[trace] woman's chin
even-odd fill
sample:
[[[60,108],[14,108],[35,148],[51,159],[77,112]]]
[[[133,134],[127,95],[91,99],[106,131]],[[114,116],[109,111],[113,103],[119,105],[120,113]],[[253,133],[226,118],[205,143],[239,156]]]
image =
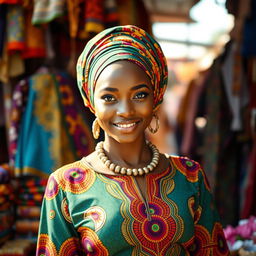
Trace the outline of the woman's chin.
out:
[[[114,135],[116,136],[111,136],[114,140],[121,144],[126,144],[135,143],[140,141],[140,139],[144,137],[144,134],[138,135],[140,136],[133,134],[124,134],[123,136],[117,135],[119,136]]]

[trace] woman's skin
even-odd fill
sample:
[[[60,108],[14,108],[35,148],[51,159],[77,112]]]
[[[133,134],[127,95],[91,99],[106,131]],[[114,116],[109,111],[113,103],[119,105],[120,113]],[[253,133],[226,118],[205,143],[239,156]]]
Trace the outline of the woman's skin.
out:
[[[107,155],[112,162],[123,167],[136,168],[143,167],[150,163],[152,159],[152,153],[150,149],[146,144],[145,135],[145,130],[151,122],[154,113],[153,108],[153,89],[150,80],[144,71],[137,65],[128,61],[118,61],[107,66],[102,72],[97,80],[95,89],[94,98],[95,114],[98,119],[99,124],[105,133],[104,148]],[[94,152],[85,158],[85,159],[97,172],[114,175],[99,159],[96,152]],[[158,166],[152,171],[155,173],[163,171],[168,167],[168,160],[164,155],[160,154],[160,160]],[[135,177],[144,199],[146,194],[146,186],[144,176]]]

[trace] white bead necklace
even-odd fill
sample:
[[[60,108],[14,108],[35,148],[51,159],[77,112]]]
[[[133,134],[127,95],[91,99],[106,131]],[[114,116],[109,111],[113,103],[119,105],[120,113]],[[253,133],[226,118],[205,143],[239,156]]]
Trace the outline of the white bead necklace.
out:
[[[139,168],[130,168],[122,167],[113,163],[107,156],[105,153],[103,145],[103,141],[102,141],[97,144],[95,149],[97,153],[98,156],[105,166],[115,173],[119,174],[127,175],[131,176],[131,175],[135,176],[140,175],[140,176],[148,173],[152,171],[158,165],[159,159],[159,152],[155,145],[154,146],[151,142],[147,141],[146,142],[151,149],[153,154],[153,156],[151,162],[147,166]]]

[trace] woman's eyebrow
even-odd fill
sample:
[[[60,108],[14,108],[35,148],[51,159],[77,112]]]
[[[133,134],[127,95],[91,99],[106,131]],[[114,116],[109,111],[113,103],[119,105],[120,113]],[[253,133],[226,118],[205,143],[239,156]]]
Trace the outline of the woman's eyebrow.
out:
[[[131,88],[131,90],[137,90],[143,88],[148,88],[149,90],[149,86],[145,84],[141,84],[137,85]],[[117,92],[118,90],[118,88],[109,87],[105,87],[100,90],[101,91]]]
[[[109,87],[105,87],[100,90],[101,91],[107,91],[112,92],[116,92],[119,90],[116,88]]]
[[[149,89],[149,86],[145,84],[140,84],[138,85],[137,85],[131,88],[133,90],[142,89],[140,88],[145,88],[145,87]]]

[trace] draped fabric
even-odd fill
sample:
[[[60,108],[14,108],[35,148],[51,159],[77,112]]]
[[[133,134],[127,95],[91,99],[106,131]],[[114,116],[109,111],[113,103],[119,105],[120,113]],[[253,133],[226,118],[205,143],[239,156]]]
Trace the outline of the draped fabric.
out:
[[[5,5],[0,5],[0,56],[2,59],[4,44],[5,40],[6,24],[6,14],[7,6]]]
[[[85,104],[94,113],[94,104],[93,99],[95,84],[99,75],[106,66],[118,60],[125,60],[132,61],[143,69],[149,77],[154,90],[154,108],[156,109],[163,100],[163,95],[167,85],[167,67],[166,60],[159,44],[145,31],[135,26],[129,25],[125,26],[118,26],[104,30],[88,42],[80,56],[77,63],[77,75],[78,85]]]
[[[9,52],[22,51],[24,50],[25,46],[25,27],[24,10],[22,6],[20,5],[8,5],[7,14],[7,48]]]
[[[55,0],[39,0],[34,2],[33,14],[32,19],[32,24],[35,25],[46,23],[47,23],[53,20],[58,17],[63,16],[65,13],[65,1]]]
[[[15,87],[13,93],[11,111],[10,125],[9,136],[9,156],[10,166],[14,166],[15,157],[17,150],[18,136],[20,128],[22,117],[24,113],[26,107],[28,95],[29,88],[28,79],[21,79]]]
[[[59,96],[57,92],[57,85],[53,75],[46,72],[33,75],[29,80],[29,93],[26,108],[23,115],[18,140],[17,151],[15,159],[15,174],[19,176],[31,174],[46,177],[49,175],[56,166],[60,166],[65,162],[74,161],[75,157],[74,153],[70,147],[67,132],[66,134],[61,110],[59,106]],[[69,148],[69,150],[61,150],[65,148]]]
[[[10,149],[12,162],[15,163],[15,176],[32,175],[47,177],[55,169],[63,165],[81,158],[89,154],[94,147],[94,141],[91,134],[89,126],[90,120],[86,120],[85,115],[81,113],[81,109],[77,106],[77,102],[73,87],[72,81],[65,72],[50,72],[46,69],[40,69],[37,73],[19,83],[15,90],[12,112],[12,119],[10,133]]]
[[[84,27],[85,32],[89,33],[94,32],[92,33],[97,33],[101,32],[104,28],[104,1],[102,0],[93,0],[89,1],[85,1],[84,20],[85,18]]]
[[[63,255],[67,256],[76,255],[131,255],[135,256],[144,255],[153,255],[157,256],[174,255],[229,255],[228,249],[214,204],[208,183],[204,173],[199,164],[187,158],[170,156],[168,168],[159,173],[151,173],[145,176],[147,187],[147,198],[145,202],[139,192],[139,188],[133,176],[109,175],[97,173],[87,165],[84,159],[60,168],[49,177],[42,207],[40,227],[36,255]]]

